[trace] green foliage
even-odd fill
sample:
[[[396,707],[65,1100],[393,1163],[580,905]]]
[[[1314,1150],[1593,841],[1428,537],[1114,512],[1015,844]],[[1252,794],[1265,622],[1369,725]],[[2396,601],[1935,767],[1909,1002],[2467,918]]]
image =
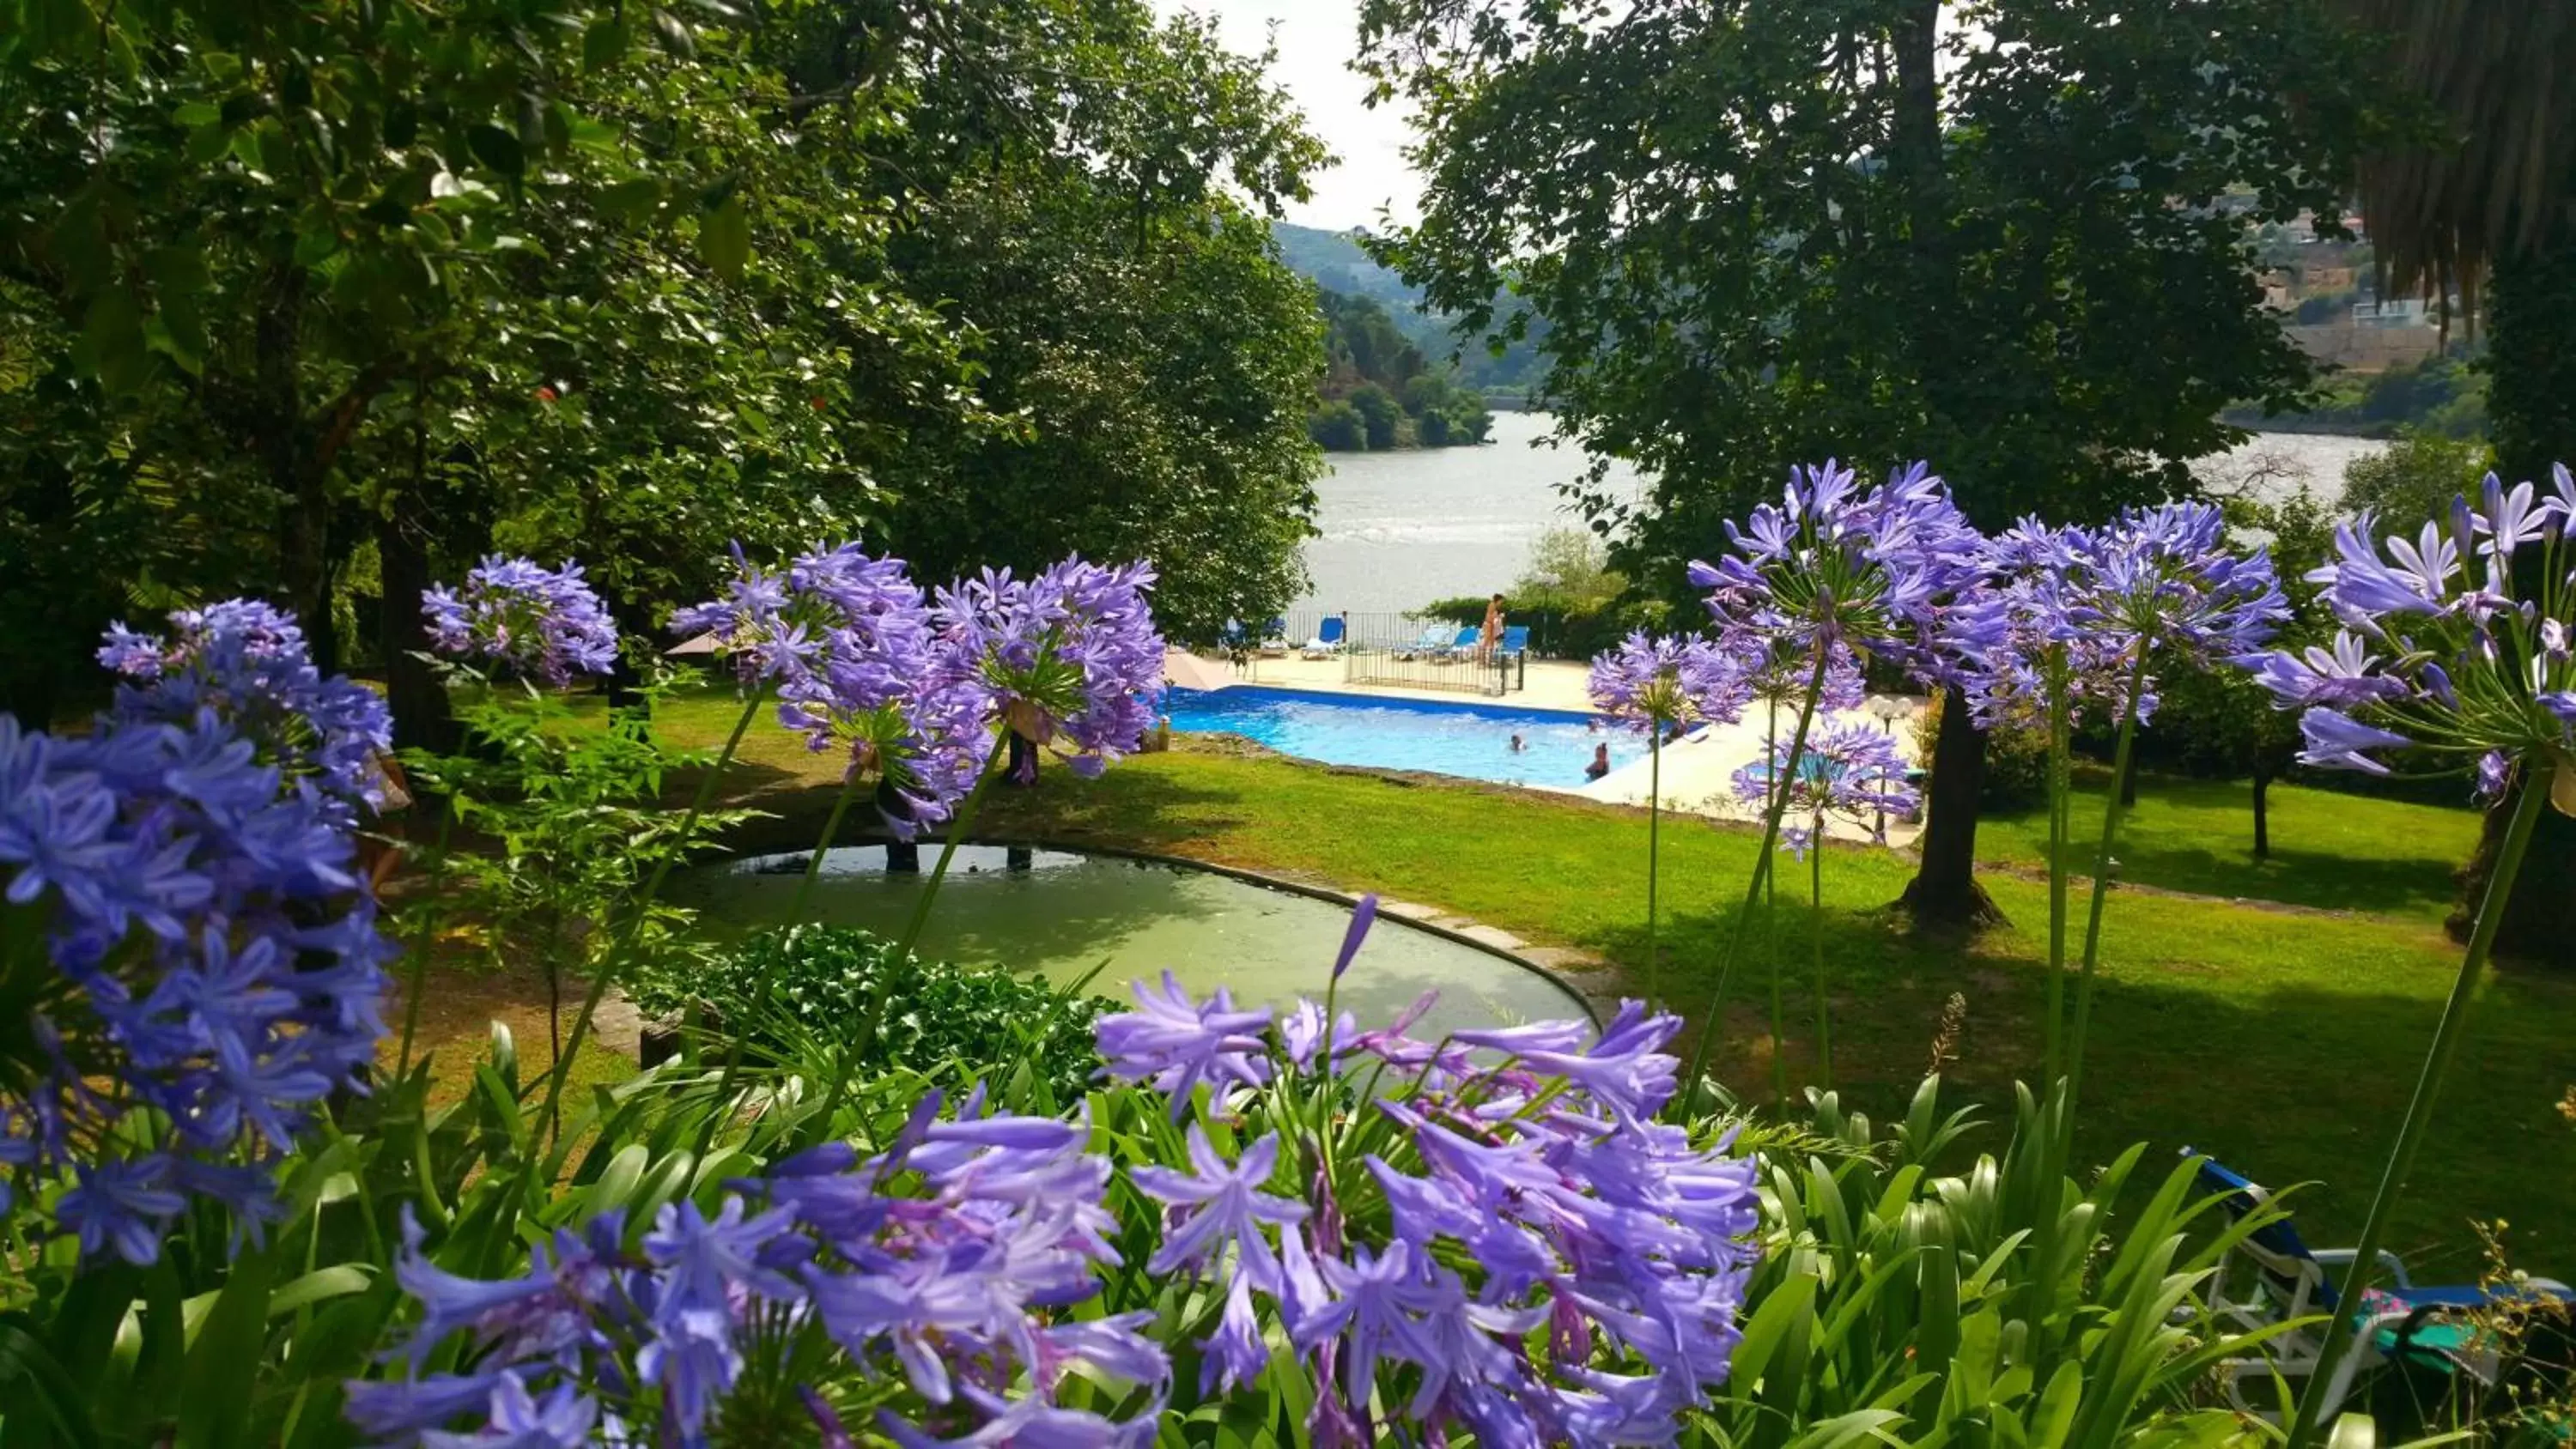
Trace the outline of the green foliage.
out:
[[[2453,499],[2473,495],[2492,461],[2483,443],[2453,439],[2428,432],[2404,431],[2379,454],[2356,458],[2346,465],[2340,507],[2349,514],[2367,508],[2376,510],[2385,531],[2411,530],[2427,520],[2444,518]]]
[[[1367,383],[1354,390],[1348,400],[1362,418],[1367,443],[1373,450],[1395,447],[1400,408],[1386,390],[1374,383]]]
[[[1364,451],[1368,445],[1367,425],[1357,408],[1348,399],[1322,403],[1307,419],[1309,439],[1326,451]]]
[[[1058,990],[1037,979],[1000,970],[972,970],[898,954],[894,944],[860,929],[802,925],[758,933],[687,963],[646,968],[630,989],[639,1007],[658,1016],[697,1012],[726,1031],[743,1021],[755,1046],[771,1057],[790,1061],[816,1043],[850,1043],[876,1012],[884,1013],[880,1031],[862,1057],[836,1061],[837,1071],[877,1074],[895,1067],[964,1084],[982,1080],[1004,1085],[1028,1075],[1061,1104],[1080,1099],[1099,1063],[1091,1039],[1092,1021],[1118,1003],[1074,989]],[[754,1018],[751,1008],[765,990],[767,1012]]]
[[[1306,434],[1321,332],[1310,289],[1274,256],[1263,214],[1301,195],[1323,153],[1253,59],[1225,53],[1205,20],[1157,21],[1142,0],[1008,6],[1017,22],[959,25],[960,64],[927,77],[925,103],[943,117],[980,128],[890,143],[885,175],[938,175],[937,200],[894,241],[891,259],[907,286],[972,324],[980,395],[1016,425],[1006,432],[948,426],[935,409],[904,435],[883,474],[904,484],[887,502],[885,541],[931,578],[986,565],[1028,570],[1068,555],[1149,560],[1161,574],[1154,609],[1167,634],[1213,640],[1227,619],[1277,615],[1303,588],[1299,549],[1309,530],[1320,460]],[[998,77],[1039,88],[1042,101],[988,93]],[[812,43],[826,54],[840,39],[825,28]]]
[[[1315,411],[1309,414],[1309,435],[1329,449],[1348,435],[1335,409],[1347,403],[1361,418],[1360,442],[1373,451],[1402,446],[1440,446],[1481,442],[1490,429],[1490,417],[1479,395],[1459,385],[1454,368],[1429,362],[1420,349],[1375,302],[1326,290],[1318,297],[1326,325],[1326,370]]]
[[[708,755],[674,748],[652,730],[651,704],[609,710],[604,724],[576,717],[560,697],[504,685],[477,692],[461,712],[465,748],[452,756],[414,749],[400,756],[416,791],[441,803],[448,814],[424,860],[429,890],[402,918],[415,944],[402,1047],[407,1057],[433,943],[455,924],[479,937],[483,959],[492,967],[533,962],[548,984],[550,1029],[560,1029],[560,992],[567,974],[588,977],[613,968],[612,949],[631,962],[695,957],[687,932],[695,913],[643,895],[645,885],[668,867],[708,847],[723,829],[759,813],[735,808],[685,815],[662,808],[664,781],[675,770],[708,767]]]
[[[2063,1096],[2036,1102],[2025,1089],[2007,1147],[1954,1176],[1934,1175],[1938,1159],[1968,1128],[1966,1113],[1939,1116],[1936,1077],[1916,1092],[1903,1121],[1883,1136],[1829,1094],[1810,1094],[1818,1134],[1876,1149],[1835,1159],[1764,1155],[1765,1255],[1748,1289],[1743,1333],[1727,1389],[1708,1411],[1709,1443],[1820,1444],[1867,1436],[1897,1443],[1997,1442],[2104,1446],[2219,1441],[2236,1431],[2233,1411],[2198,1406],[2198,1380],[2220,1361],[2255,1353],[2257,1339],[2216,1333],[2193,1309],[2213,1265],[2261,1219],[2227,1225],[2193,1190],[2194,1162],[2182,1162],[2133,1202],[2142,1144],[2080,1182],[2063,1150]]]
[[[2331,222],[2370,88],[2358,51],[2322,3],[2227,0],[2216,6],[1944,6],[1934,0],[1646,1],[1612,25],[1544,0],[1372,0],[1362,8],[1363,67],[1415,109],[1428,188],[1422,220],[1378,249],[1437,307],[1505,346],[1530,339],[1545,321],[1546,395],[1564,430],[1602,457],[1634,460],[1652,482],[1641,504],[1595,489],[1585,507],[1617,530],[1621,564],[1649,588],[1681,593],[1681,566],[1793,464],[1837,456],[1873,467],[1924,457],[1949,478],[1974,522],[2000,527],[2027,510],[2083,520],[2188,489],[2187,461],[2236,440],[2215,414],[2237,397],[2290,400],[2311,372],[2262,303],[2250,248],[2252,226],[2313,211]],[[1496,306],[1506,283],[1528,313]]]
[[[2454,354],[2393,366],[2375,374],[2336,376],[2298,411],[2275,416],[2254,404],[2238,404],[2223,411],[2222,419],[2234,425],[2290,431],[2328,432],[2368,436],[2397,436],[2416,433],[2474,441],[2484,439],[2487,427],[2488,372]]]

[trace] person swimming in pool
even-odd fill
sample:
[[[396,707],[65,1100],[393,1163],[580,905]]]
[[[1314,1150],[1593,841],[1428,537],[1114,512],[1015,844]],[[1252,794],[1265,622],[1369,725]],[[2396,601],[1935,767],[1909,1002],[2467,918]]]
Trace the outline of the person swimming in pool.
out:
[[[1523,738],[1519,733],[1515,733],[1510,736],[1508,748],[1511,752],[1516,753],[1524,752],[1527,747]]]
[[[1588,780],[1600,780],[1612,769],[1607,743],[1596,745],[1594,755],[1584,772]]]

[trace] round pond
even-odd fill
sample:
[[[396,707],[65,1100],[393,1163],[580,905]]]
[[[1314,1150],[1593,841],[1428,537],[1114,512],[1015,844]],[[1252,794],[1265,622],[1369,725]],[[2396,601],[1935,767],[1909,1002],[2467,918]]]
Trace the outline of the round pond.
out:
[[[1321,998],[1351,915],[1347,907],[1205,871],[1107,856],[969,846],[960,848],[917,949],[924,958],[1042,973],[1052,982],[1069,982],[1099,968],[1091,990],[1125,1000],[1127,983],[1171,970],[1195,997],[1228,985],[1239,1002],[1287,1007],[1301,994]],[[1384,1023],[1426,990],[1437,989],[1439,1002],[1413,1034],[1426,1038],[1448,1029],[1586,1016],[1580,999],[1542,974],[1478,949],[1382,916],[1341,985],[1338,1001],[1365,1027]],[[673,896],[716,932],[731,932],[783,922],[808,858],[799,854],[749,857],[687,870],[675,878]],[[840,848],[828,853],[807,914],[820,921],[898,935],[913,910],[937,849],[926,843],[920,851],[923,874],[888,873],[883,846]]]

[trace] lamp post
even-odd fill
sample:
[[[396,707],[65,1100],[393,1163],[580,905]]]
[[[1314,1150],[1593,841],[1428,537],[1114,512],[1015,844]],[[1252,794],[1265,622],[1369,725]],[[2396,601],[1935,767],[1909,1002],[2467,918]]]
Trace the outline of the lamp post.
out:
[[[1906,713],[1906,705],[1895,696],[1882,695],[1871,698],[1866,711],[1879,720],[1884,734],[1892,737],[1894,721]],[[1881,843],[1885,842],[1885,811],[1883,806],[1877,811],[1875,833]]]

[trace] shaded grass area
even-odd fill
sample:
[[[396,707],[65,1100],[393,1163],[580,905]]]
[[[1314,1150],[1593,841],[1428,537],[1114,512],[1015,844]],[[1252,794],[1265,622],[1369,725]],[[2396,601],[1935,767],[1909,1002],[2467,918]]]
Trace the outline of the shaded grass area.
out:
[[[2149,886],[2377,914],[2328,916],[2137,892],[2115,894],[2107,921],[2079,1147],[2097,1162],[2140,1140],[2160,1155],[2195,1146],[2278,1188],[2313,1180],[2296,1201],[2312,1241],[2347,1242],[2357,1229],[2458,959],[2438,929],[2453,869],[2475,840],[2475,815],[2277,786],[2273,861],[2253,863],[2245,786],[2150,779],[2121,852],[2124,879]],[[1188,746],[1126,762],[1094,782],[1051,768],[1036,789],[997,794],[980,835],[1139,847],[1438,904],[1541,942],[1593,951],[1635,984],[1644,974],[1644,814],[1537,792],[1343,770]],[[1882,910],[1910,878],[1911,862],[1884,852],[1834,847],[1825,864],[1825,931],[1837,1087],[1872,1113],[1894,1113],[1921,1076],[1946,998],[1965,997],[1967,1026],[1946,1076],[1992,1120],[2009,1118],[2013,1080],[2036,1075],[2044,985],[2046,894],[2039,882],[1995,872],[1986,883],[2014,924],[1963,941],[1919,938]],[[2423,1160],[2399,1215],[2395,1242],[2422,1274],[2475,1276],[2473,1218],[2509,1220],[2518,1263],[2563,1277],[2576,1268],[2576,1140],[2553,1107],[2576,1076],[2576,982],[2501,972],[2483,982]],[[1723,1078],[1755,1099],[1770,1095],[1769,988],[1775,965],[1783,974],[1786,1060],[1794,1092],[1817,1080],[1804,871],[1784,872],[1775,931],[1756,925],[1727,985],[1715,1063]],[[1684,819],[1666,824],[1661,942],[1665,991],[1697,1026],[1708,1010],[1757,842],[1744,830]],[[828,779],[829,765],[765,722],[745,739],[741,785],[751,795],[800,789]],[[2041,869],[2045,822],[2036,812],[1988,820],[1980,853],[2010,867]],[[730,727],[739,704],[715,694],[672,702],[664,714],[671,738],[712,747]],[[2098,777],[2074,815],[2084,836],[2099,823]]]
[[[2118,856],[2123,880],[2169,890],[2261,900],[2322,909],[2372,912],[2437,923],[2448,913],[2456,893],[2454,873],[2474,852],[2482,818],[2474,810],[2379,799],[2279,783],[2270,789],[2270,854],[2260,860],[2253,855],[2251,783],[2145,775],[2123,830]],[[2021,809],[1986,812],[1979,821],[1979,859],[2035,872],[2047,869],[2047,821],[2044,803]],[[2070,868],[2082,874],[2091,870],[2111,777],[2107,767],[2078,767]]]

